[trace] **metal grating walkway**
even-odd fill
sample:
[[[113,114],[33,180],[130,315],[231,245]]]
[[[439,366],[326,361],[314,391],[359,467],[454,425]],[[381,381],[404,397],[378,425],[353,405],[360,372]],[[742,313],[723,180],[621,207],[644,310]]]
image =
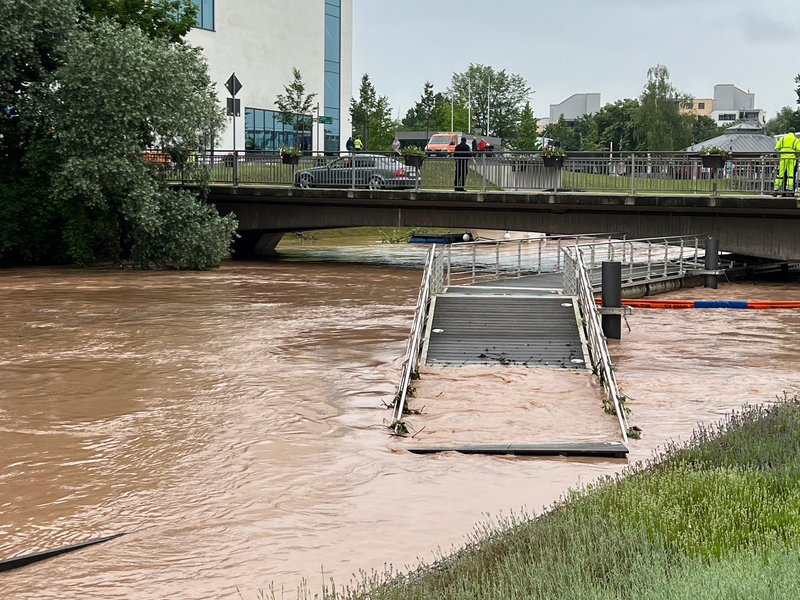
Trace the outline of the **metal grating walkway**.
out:
[[[427,364],[452,366],[465,365],[516,364],[530,367],[541,366],[575,369],[587,369],[588,358],[582,336],[579,330],[575,299],[569,296],[549,295],[537,295],[521,291],[512,293],[461,294],[451,291],[436,298],[426,355]]]

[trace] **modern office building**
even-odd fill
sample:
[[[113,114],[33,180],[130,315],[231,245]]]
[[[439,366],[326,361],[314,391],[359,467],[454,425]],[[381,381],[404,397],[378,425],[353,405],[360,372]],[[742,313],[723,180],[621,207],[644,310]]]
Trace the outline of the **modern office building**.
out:
[[[741,90],[732,84],[719,84],[714,87],[714,99],[696,99],[689,105],[682,107],[682,112],[707,116],[715,120],[718,126],[732,125],[736,121],[761,126],[766,124],[766,111],[755,107],[755,94]]]
[[[554,123],[558,121],[562,115],[568,124],[574,123],[575,119],[585,115],[589,115],[597,113],[600,109],[601,101],[601,93],[588,93],[586,94],[574,94],[559,104],[550,105],[550,113],[549,122]]]
[[[234,72],[243,86],[237,97],[241,102],[241,116],[235,119],[236,149],[273,150],[295,145],[308,149],[334,151],[342,150],[350,131],[349,108],[352,92],[352,44],[353,0],[218,0],[194,0],[199,10],[197,27],[186,37],[193,45],[202,47],[221,102],[224,106],[229,94],[224,84]],[[293,79],[293,67],[300,71],[308,93],[316,93],[315,107],[309,116],[315,120],[308,130],[295,131],[293,124],[281,122],[276,111],[276,98]],[[231,150],[234,145],[233,119],[229,117],[227,127],[217,147],[221,150]],[[331,123],[319,123],[316,117],[321,117]]]

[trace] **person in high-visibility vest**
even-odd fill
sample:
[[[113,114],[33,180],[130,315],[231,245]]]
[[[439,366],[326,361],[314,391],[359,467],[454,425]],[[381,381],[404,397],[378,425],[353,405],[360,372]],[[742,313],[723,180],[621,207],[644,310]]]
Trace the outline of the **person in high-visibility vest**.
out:
[[[354,143],[355,149],[356,152],[360,152],[363,148],[363,143],[360,136],[357,136]]]
[[[780,156],[780,161],[778,175],[775,181],[774,188],[775,192],[781,192],[794,193],[795,189],[794,173],[797,165],[797,153],[800,148],[800,140],[796,137],[794,128],[790,128],[789,133],[780,138],[776,145],[776,151]]]

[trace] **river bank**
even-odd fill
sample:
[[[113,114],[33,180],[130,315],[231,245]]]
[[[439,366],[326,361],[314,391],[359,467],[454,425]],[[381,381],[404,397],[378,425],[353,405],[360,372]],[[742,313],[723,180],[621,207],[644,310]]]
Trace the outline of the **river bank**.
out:
[[[699,428],[685,446],[672,445],[646,466],[638,465],[617,476],[572,493],[537,520],[517,516],[475,534],[465,548],[431,566],[384,582],[379,578],[366,580],[346,597],[379,600],[445,598],[452,600],[547,598],[554,600],[579,598],[633,600],[746,598],[769,600],[794,599],[800,595],[800,564],[798,560],[800,525],[800,400],[794,396],[768,408],[751,407],[724,420],[717,428]]]

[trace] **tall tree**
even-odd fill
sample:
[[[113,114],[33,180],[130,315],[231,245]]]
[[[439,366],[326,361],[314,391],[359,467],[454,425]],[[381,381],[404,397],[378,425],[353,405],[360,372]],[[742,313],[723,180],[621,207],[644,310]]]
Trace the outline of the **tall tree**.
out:
[[[530,93],[526,80],[518,74],[510,74],[505,70],[497,71],[490,66],[471,63],[467,71],[453,75],[451,85],[457,95],[468,102],[472,113],[472,130],[480,129],[485,135],[494,135],[510,141],[515,138],[523,107]]]
[[[284,86],[285,93],[277,96],[276,103],[279,113],[277,118],[282,123],[293,127],[295,132],[311,130],[312,120],[310,113],[317,94],[313,93],[308,94],[300,72],[297,68],[293,68],[293,79],[291,83]],[[295,144],[299,143],[299,137],[295,135]]]
[[[368,74],[363,74],[358,97],[351,100],[350,112],[353,126],[353,135],[361,135],[365,150],[383,151],[391,149],[391,145],[394,135],[395,123],[392,118],[392,111],[386,96],[379,96],[372,83]]]
[[[534,115],[530,102],[526,102],[521,112],[519,127],[519,150],[531,151],[540,149],[540,143],[538,129],[538,121]]]
[[[636,150],[638,143],[636,137],[635,118],[640,106],[637,99],[625,99],[604,105],[598,113],[593,116],[593,122],[597,123],[599,135],[599,143],[605,149],[611,149],[612,145],[615,150],[628,151]]]
[[[91,17],[97,20],[108,18],[116,21],[125,27],[134,26],[139,28],[151,37],[159,37],[167,39],[173,42],[180,42],[189,30],[195,26],[197,17],[197,4],[192,0],[79,0],[83,10]]]
[[[680,114],[680,107],[691,101],[691,97],[678,91],[676,87],[671,83],[669,70],[664,66],[659,64],[648,70],[647,82],[640,97],[640,107],[636,114],[635,119],[640,150],[659,151],[671,151],[683,149],[692,143],[692,132],[689,116]]]
[[[557,122],[549,124],[546,129],[546,137],[554,141],[560,141],[562,146],[566,150],[570,150],[574,151],[579,149],[579,145],[578,136],[573,128],[567,123],[563,114],[562,114]]]

